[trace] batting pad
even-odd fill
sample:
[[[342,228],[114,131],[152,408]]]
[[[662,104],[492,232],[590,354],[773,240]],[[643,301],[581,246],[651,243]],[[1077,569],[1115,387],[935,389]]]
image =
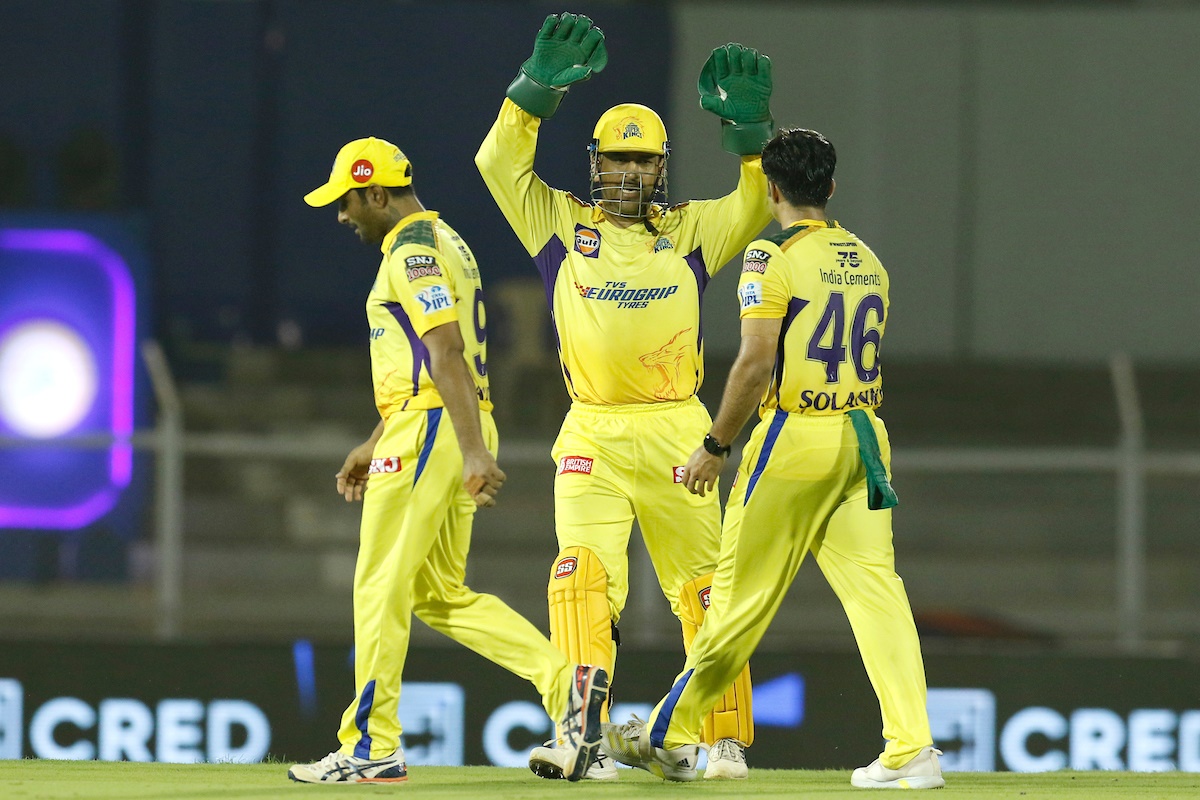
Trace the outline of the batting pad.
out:
[[[752,692],[750,671],[748,663],[705,719],[702,726],[702,741],[709,746],[723,738],[735,739],[747,747],[753,743],[754,731],[752,712]],[[693,641],[704,619],[708,608],[713,572],[690,581],[681,586],[680,608],[685,650],[689,652]]]
[[[551,570],[548,586],[548,599],[551,641],[571,662],[603,667],[609,674],[610,688],[615,667],[615,651],[612,623],[607,596],[607,573],[599,558],[587,547],[571,546],[561,551]],[[602,709],[602,721],[609,721],[607,700]]]

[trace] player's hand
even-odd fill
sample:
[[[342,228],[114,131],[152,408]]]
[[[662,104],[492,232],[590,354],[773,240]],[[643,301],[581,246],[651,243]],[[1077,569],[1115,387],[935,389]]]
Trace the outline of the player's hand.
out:
[[[506,476],[490,453],[484,452],[478,455],[464,456],[463,485],[479,507],[493,507],[496,503],[495,498],[506,480]]]
[[[725,462],[725,456],[716,456],[701,447],[694,452],[685,466],[682,478],[682,482],[689,492],[703,497],[706,493],[715,489],[718,478]]]
[[[722,129],[722,147],[728,151],[741,155],[749,155],[761,152],[762,145],[773,135],[773,121],[770,109],[770,98],[773,87],[770,57],[735,42],[714,49],[701,70],[697,84],[702,108],[717,115],[726,123]]]
[[[565,12],[547,17],[536,37],[532,54],[522,65],[517,77],[508,88],[506,96],[530,114],[546,119],[550,118],[556,110],[564,94],[571,85],[587,79],[594,73],[600,73],[608,63],[603,31],[595,26],[587,16]]]
[[[593,72],[601,72],[607,64],[607,54],[602,30],[595,26],[587,16],[564,12],[558,15],[550,15],[545,21],[535,40],[533,53],[522,66],[521,70],[541,85],[560,89],[589,78]]]
[[[342,467],[336,474],[336,482],[337,492],[343,496],[347,502],[361,501],[367,484],[374,446],[374,442],[368,441],[351,450],[346,458]]]

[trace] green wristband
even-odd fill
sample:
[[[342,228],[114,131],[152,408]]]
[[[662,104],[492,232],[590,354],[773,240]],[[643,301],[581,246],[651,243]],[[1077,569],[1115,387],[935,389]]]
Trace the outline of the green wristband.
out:
[[[765,121],[744,123],[737,123],[722,119],[721,142],[722,149],[727,152],[741,156],[756,155],[761,154],[764,146],[775,134],[775,126],[773,117]]]
[[[567,89],[558,89],[541,84],[528,75],[523,68],[506,89],[506,96],[528,113],[542,119],[549,119],[554,115]]]

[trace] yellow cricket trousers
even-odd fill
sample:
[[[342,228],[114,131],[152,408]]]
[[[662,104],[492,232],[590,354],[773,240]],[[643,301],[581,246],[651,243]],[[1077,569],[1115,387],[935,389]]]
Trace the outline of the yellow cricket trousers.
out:
[[[397,749],[401,732],[397,711],[413,613],[431,627],[532,683],[543,697],[543,706],[554,720],[565,711],[571,677],[571,665],[538,629],[495,596],[473,592],[463,582],[476,504],[462,486],[463,461],[449,416],[441,408],[424,411],[398,411],[389,417],[373,455],[383,471],[371,474],[364,500],[354,584],[355,674],[356,696],[343,715],[339,736],[343,754],[376,759]],[[484,439],[491,453],[497,453],[498,437],[491,413],[481,412]]]
[[[852,626],[866,671],[879,700],[886,743],[882,757],[885,767],[898,768],[932,741],[926,707],[926,682],[919,641],[903,583],[895,571],[890,509],[870,511],[866,499],[866,477],[854,428],[847,416],[810,416],[776,411],[768,413],[752,432],[726,506],[720,553],[706,620],[695,638],[684,668],[666,697],[657,705],[647,725],[653,745],[670,749],[699,742],[701,721],[749,659],[775,615],[804,558],[810,550],[842,604]],[[883,463],[890,470],[890,448],[884,423],[868,411],[878,437]]]
[[[635,515],[663,593],[676,616],[680,616],[680,589],[686,582],[711,572],[715,566],[721,532],[721,511],[716,491],[703,498],[690,494],[680,482],[682,468],[711,426],[711,417],[696,397],[682,401],[622,406],[597,406],[575,403],[566,417],[551,453],[559,467],[554,486],[556,532],[560,550],[573,546],[585,547],[597,554],[608,576],[607,594],[613,623],[619,621],[628,596],[628,546]]]

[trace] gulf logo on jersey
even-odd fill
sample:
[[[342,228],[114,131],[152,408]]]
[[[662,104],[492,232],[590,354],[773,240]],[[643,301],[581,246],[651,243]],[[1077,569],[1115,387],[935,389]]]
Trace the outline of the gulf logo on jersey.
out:
[[[588,457],[578,456],[564,456],[560,461],[559,469],[557,474],[561,475],[570,473],[583,474],[591,474],[593,465],[593,459]]]
[[[370,463],[369,467],[368,474],[374,474],[395,473],[400,471],[401,467],[401,463],[399,457],[385,457],[383,458],[373,458]]]
[[[556,565],[554,577],[557,579],[568,577],[576,571],[578,564],[577,558],[573,556],[563,557]]]
[[[374,168],[372,163],[366,159],[359,159],[352,164],[350,172],[351,178],[358,183],[366,183],[370,180],[374,173]]]
[[[597,258],[601,244],[599,232],[597,230],[577,224],[575,230],[575,236],[574,249],[578,252],[586,257],[593,258]]]
[[[706,611],[710,608],[711,601],[710,598],[711,587],[706,587],[697,594],[701,605]]]

